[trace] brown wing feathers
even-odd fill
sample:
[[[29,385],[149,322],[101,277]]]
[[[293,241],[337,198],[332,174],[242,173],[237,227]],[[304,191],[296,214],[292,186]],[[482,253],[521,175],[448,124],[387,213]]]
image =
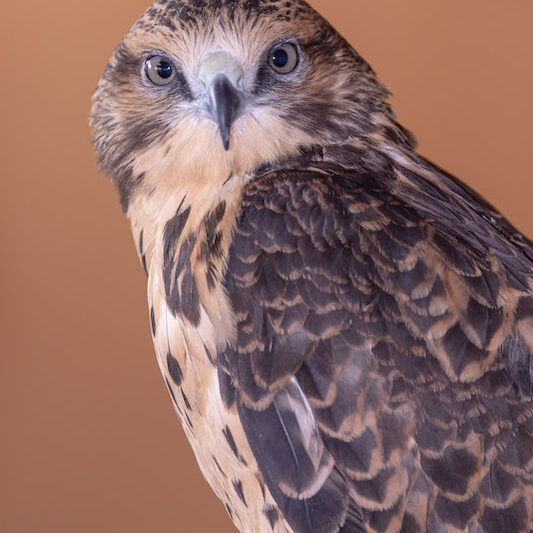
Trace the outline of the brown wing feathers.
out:
[[[273,172],[251,183],[243,197],[243,208],[230,251],[226,287],[238,321],[238,342],[218,357],[222,373],[235,389],[241,420],[268,487],[294,531],[359,531],[363,522],[370,532],[401,531],[461,531],[476,524],[486,533],[525,532],[531,525],[533,440],[531,436],[531,353],[516,320],[531,324],[532,299],[525,291],[532,268],[522,251],[509,245],[497,227],[468,210],[469,196],[456,200],[422,179],[396,172],[389,163],[380,175],[359,160],[356,172],[325,161],[311,163],[311,169]],[[477,235],[470,229],[480,224]]]

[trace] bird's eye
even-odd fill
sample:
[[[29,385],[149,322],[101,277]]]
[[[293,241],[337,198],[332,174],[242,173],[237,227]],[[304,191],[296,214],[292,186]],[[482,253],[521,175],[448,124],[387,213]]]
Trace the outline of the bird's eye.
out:
[[[146,74],[150,81],[156,85],[162,86],[167,85],[173,80],[176,74],[176,68],[170,60],[162,56],[152,56],[145,62]]]
[[[286,43],[276,47],[269,53],[269,66],[275,71],[281,74],[287,74],[295,70],[299,61],[298,51],[295,45],[290,43]]]

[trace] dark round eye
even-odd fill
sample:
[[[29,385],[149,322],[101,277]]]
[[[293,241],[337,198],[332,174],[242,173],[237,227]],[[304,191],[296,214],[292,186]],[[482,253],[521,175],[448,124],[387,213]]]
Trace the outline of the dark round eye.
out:
[[[285,43],[285,44],[275,47],[271,52],[269,56],[269,64],[272,69],[281,74],[287,74],[295,70],[298,64],[299,58],[297,49],[295,45],[290,43]]]
[[[146,73],[150,81],[156,85],[164,86],[169,84],[174,78],[176,74],[176,68],[170,60],[162,56],[153,56],[146,60]]]

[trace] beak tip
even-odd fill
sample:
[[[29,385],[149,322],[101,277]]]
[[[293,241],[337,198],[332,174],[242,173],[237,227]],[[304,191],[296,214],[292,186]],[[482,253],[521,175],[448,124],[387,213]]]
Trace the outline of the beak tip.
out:
[[[223,146],[225,151],[229,151],[230,143],[230,132],[228,127],[227,131],[225,131],[221,130],[220,132]]]

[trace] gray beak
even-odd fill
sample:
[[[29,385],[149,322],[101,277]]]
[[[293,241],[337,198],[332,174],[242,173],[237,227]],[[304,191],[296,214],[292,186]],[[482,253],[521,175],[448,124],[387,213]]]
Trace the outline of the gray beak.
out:
[[[203,61],[199,69],[199,78],[205,88],[203,99],[203,106],[205,110],[218,126],[224,148],[227,152],[230,148],[231,128],[235,120],[241,115],[245,105],[245,97],[242,87],[243,68],[237,58],[224,51],[220,51],[212,54]]]
[[[212,81],[207,93],[208,97],[206,104],[206,109],[218,126],[224,148],[228,152],[230,144],[231,127],[233,123],[240,114],[243,107],[244,96],[242,92],[236,88],[224,74],[218,74]]]

